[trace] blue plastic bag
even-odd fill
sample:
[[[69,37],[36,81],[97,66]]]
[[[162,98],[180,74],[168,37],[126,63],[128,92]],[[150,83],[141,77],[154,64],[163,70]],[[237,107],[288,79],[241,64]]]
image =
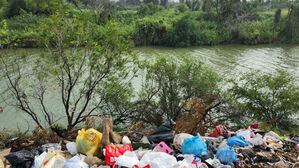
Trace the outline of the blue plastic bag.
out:
[[[236,162],[237,156],[235,152],[233,147],[224,147],[220,149],[219,149],[216,154],[217,159],[219,159],[221,163],[229,163]]]
[[[200,157],[207,154],[207,146],[204,141],[199,138],[198,136],[193,136],[195,137],[189,138],[184,140],[182,146],[182,153],[185,154],[192,154],[196,155]]]
[[[230,146],[234,146],[234,145],[243,147],[244,146],[250,146],[250,144],[241,136],[232,136],[234,137],[229,137],[227,140],[227,144]]]

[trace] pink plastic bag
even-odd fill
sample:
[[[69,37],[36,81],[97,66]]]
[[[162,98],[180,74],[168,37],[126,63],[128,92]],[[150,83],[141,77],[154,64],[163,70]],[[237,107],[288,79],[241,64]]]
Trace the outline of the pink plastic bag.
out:
[[[163,152],[169,154],[172,152],[171,148],[164,142],[163,141],[161,142],[157,145],[156,146],[153,151],[158,152]]]

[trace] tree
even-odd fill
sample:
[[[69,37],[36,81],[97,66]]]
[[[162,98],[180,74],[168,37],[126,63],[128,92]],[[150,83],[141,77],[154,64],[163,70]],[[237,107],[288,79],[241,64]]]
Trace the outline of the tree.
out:
[[[299,102],[299,88],[295,82],[295,78],[289,74],[283,71],[279,71],[275,74],[265,74],[258,71],[256,72],[246,73],[242,75],[240,79],[237,81],[232,82],[232,88],[228,91],[232,93],[232,99],[238,103],[244,114],[248,114],[248,117],[260,121],[265,121],[270,123],[273,127],[282,128],[288,129],[289,124],[292,123],[294,117],[298,114]]]
[[[7,9],[7,4],[8,4],[6,0],[0,0],[0,18],[1,20],[4,16]]]
[[[115,23],[109,23],[103,28],[98,27],[91,24],[86,20],[80,20],[73,16],[73,18],[67,18],[62,15],[52,15],[41,27],[41,42],[46,48],[46,52],[34,61],[28,55],[14,56],[1,55],[1,59],[4,66],[2,70],[7,79],[10,92],[14,97],[16,101],[15,106],[31,117],[40,128],[44,129],[50,127],[60,119],[58,113],[60,112],[66,120],[68,132],[79,123],[83,122],[91,116],[103,115],[105,116],[110,115],[103,111],[111,102],[115,96],[121,96],[118,94],[124,93],[129,94],[125,90],[130,88],[130,78],[136,73],[134,63],[136,57],[131,52],[132,43],[123,36]],[[54,88],[60,96],[60,103],[56,107],[61,107],[59,111],[54,111],[49,108],[46,102],[50,97],[51,92],[50,90],[51,86],[55,86]],[[27,61],[33,61],[35,66],[32,69],[25,66]],[[97,40],[92,37],[95,32],[97,35]]]
[[[9,2],[8,0],[8,5],[6,13],[8,17],[13,17],[11,16],[19,15],[22,8],[23,10],[26,9],[26,5],[24,0],[10,0]]]
[[[168,0],[161,0],[160,5],[164,7],[166,9],[168,6]]]
[[[146,72],[145,82],[139,94],[139,97],[136,106],[138,112],[135,118],[136,121],[142,120],[148,123],[154,124],[158,126],[162,123],[164,119],[177,119],[182,103],[191,98],[196,97],[203,98],[206,93],[211,93],[217,91],[217,82],[220,80],[217,74],[207,67],[203,65],[200,61],[196,61],[193,59],[182,56],[182,58],[177,60],[161,56],[157,58],[154,63],[145,63],[144,67]]]

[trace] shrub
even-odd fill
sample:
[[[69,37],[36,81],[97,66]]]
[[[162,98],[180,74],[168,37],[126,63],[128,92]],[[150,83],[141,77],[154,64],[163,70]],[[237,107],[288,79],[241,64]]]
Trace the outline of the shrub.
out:
[[[241,26],[239,33],[241,42],[245,44],[257,44],[270,43],[272,40],[272,31],[271,26],[269,22],[261,21],[255,21],[253,22],[244,22]]]
[[[233,86],[229,90],[232,95],[232,99],[238,103],[240,109],[243,111],[242,114],[248,114],[248,117],[259,121],[263,121],[267,122],[274,127],[288,129],[296,119],[298,113],[299,103],[299,88],[295,82],[295,78],[289,74],[283,71],[279,71],[275,74],[267,73],[262,73],[258,71],[243,74],[239,80],[232,82]]]

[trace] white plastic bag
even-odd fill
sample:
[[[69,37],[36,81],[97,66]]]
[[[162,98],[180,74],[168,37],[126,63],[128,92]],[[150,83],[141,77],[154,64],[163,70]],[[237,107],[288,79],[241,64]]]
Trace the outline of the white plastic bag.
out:
[[[74,157],[65,162],[64,166],[62,167],[65,168],[89,168],[88,163],[87,165],[84,161],[83,162],[79,156],[74,156]]]
[[[141,142],[146,144],[150,144],[150,143],[147,137],[145,136],[143,136],[141,140]]]
[[[47,154],[44,159],[41,166],[39,167],[42,168],[61,168],[63,167],[66,160],[65,158],[58,153],[50,149],[49,149]]]
[[[265,144],[264,143],[262,136],[263,135],[257,134],[256,137],[252,138],[250,142],[251,142],[252,145],[257,146]]]
[[[251,136],[251,131],[247,129],[248,130],[238,130],[237,132],[237,136],[243,136],[246,141],[249,142],[250,142]]]
[[[127,151],[123,154],[125,155],[122,155],[117,158],[116,157],[116,162],[115,164],[119,166],[117,167],[123,167],[121,166],[131,168],[135,165],[139,165],[139,161],[137,156],[134,152],[128,151]]]
[[[190,168],[189,164],[187,163],[185,159],[181,161],[178,161],[179,168]]]
[[[185,133],[182,133],[175,135],[173,142],[174,145],[177,150],[182,151],[182,145],[184,140],[189,138],[193,137],[192,135]]]
[[[69,153],[73,155],[75,155],[79,152],[77,150],[76,143],[74,142],[70,142],[66,144],[66,147]]]
[[[272,131],[269,132],[264,135],[264,136],[263,140],[266,141],[268,139],[279,141],[281,140],[280,136],[274,132]]]
[[[140,166],[143,167],[144,167],[149,164],[151,168],[172,168],[178,166],[178,163],[175,157],[171,155],[167,154],[163,152],[149,152],[145,154],[140,161]]]
[[[41,155],[37,156],[35,156],[35,158],[32,168],[38,168],[42,165],[43,161],[44,160],[46,155],[47,155],[47,152],[43,152]]]
[[[126,145],[127,144],[131,144],[131,143],[130,139],[126,136],[125,135],[122,139],[122,144]]]

